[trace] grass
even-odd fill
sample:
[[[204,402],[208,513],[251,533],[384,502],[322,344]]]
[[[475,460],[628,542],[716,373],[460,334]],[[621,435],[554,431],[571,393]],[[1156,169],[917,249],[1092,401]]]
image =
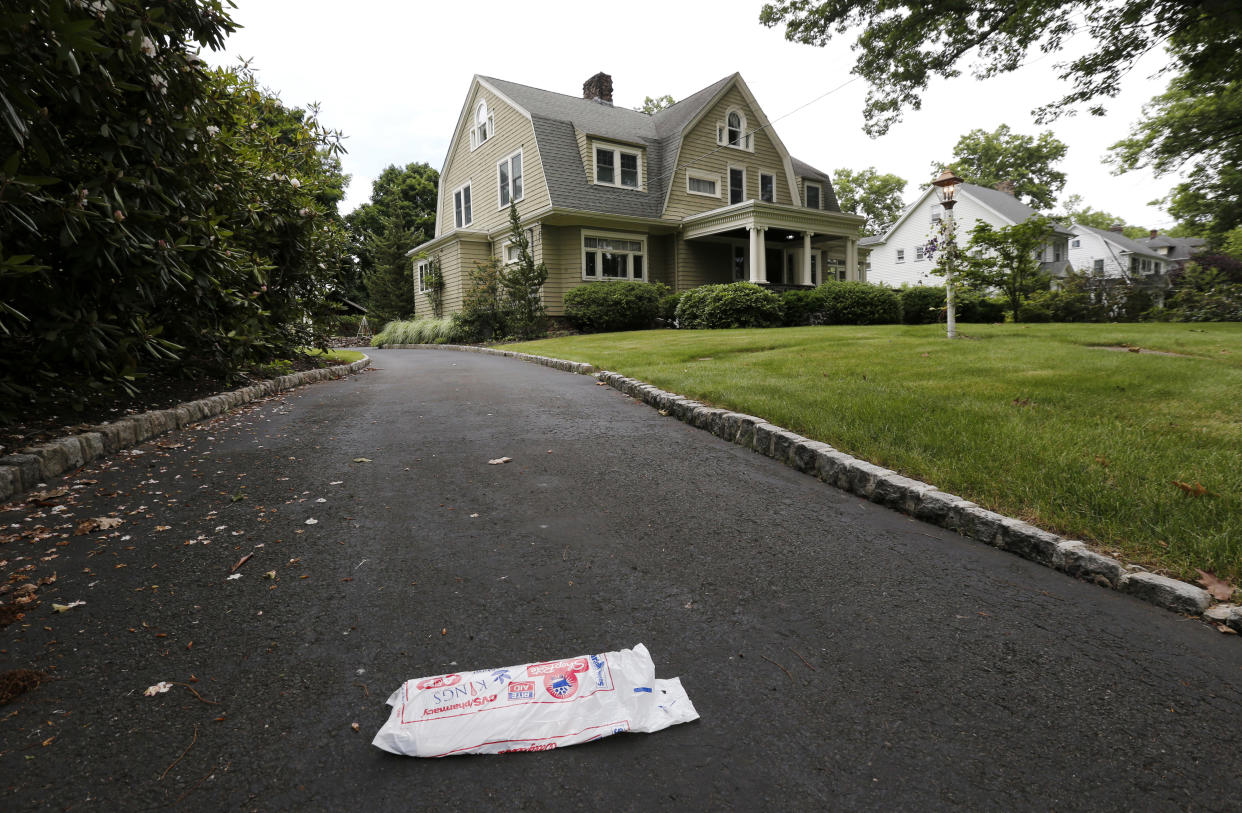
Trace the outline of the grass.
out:
[[[348,364],[362,359],[365,355],[359,351],[355,351],[336,349],[332,349],[327,352],[317,349],[304,350],[305,354],[312,357],[321,357],[328,362],[338,364]]]
[[[450,317],[436,318],[426,317],[408,321],[395,321],[387,323],[382,330],[373,336],[371,345],[379,347],[395,344],[430,344],[449,343],[457,339],[458,331]]]
[[[1193,578],[1198,567],[1242,584],[1242,324],[1008,325],[963,325],[967,338],[950,343],[938,326],[821,327],[718,331],[652,331],[567,337],[515,345],[511,349],[592,363],[708,403],[752,414],[1004,513],[1178,576]],[[1180,354],[1173,356],[1102,350],[1121,344]],[[1195,496],[1174,483],[1201,484],[1207,493]]]

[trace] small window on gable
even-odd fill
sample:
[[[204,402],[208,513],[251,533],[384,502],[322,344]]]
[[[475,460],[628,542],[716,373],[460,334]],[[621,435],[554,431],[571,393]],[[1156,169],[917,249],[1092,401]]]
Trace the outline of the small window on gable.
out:
[[[821,187],[817,184],[808,182],[805,184],[806,194],[806,208],[821,209]]]
[[[463,228],[472,224],[471,184],[468,182],[462,186],[456,189],[453,194],[454,208],[454,222],[456,228]]]
[[[774,202],[774,175],[765,173],[760,173],[760,197],[763,202]]]
[[[494,133],[494,116],[488,109],[485,101],[481,99],[475,109],[474,120],[470,131],[471,149],[475,149],[487,141]]]
[[[728,111],[724,121],[717,124],[717,144],[726,145],[738,149],[753,151],[753,135],[747,129],[747,119],[741,111],[734,109]]]

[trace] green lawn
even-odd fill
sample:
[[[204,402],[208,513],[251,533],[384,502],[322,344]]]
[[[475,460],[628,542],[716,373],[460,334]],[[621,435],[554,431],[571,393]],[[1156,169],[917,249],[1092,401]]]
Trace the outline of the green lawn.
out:
[[[963,325],[964,339],[950,343],[937,326],[818,327],[716,331],[650,331],[557,338],[511,346],[522,351],[588,362],[711,404],[753,414],[867,460],[930,483],[990,508],[1186,578],[1202,567],[1242,584],[1242,324],[1007,325]],[[1128,345],[1180,354],[1176,356],[1107,351],[1106,345]],[[1184,492],[1174,481],[1207,488],[1199,497]]]
[[[326,353],[318,349],[310,349],[305,351],[306,355],[314,357],[321,356],[326,360],[334,364],[347,364],[361,360],[364,356],[363,352],[335,349],[330,350]]]

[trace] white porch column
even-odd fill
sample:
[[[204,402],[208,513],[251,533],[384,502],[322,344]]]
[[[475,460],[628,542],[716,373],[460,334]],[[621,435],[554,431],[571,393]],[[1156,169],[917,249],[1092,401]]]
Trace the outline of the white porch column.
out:
[[[845,248],[846,278],[851,281],[857,281],[861,280],[860,271],[858,264],[858,258],[857,239],[852,237],[846,237],[846,244]]]
[[[806,231],[803,235],[802,269],[801,278],[801,285],[812,285],[811,246],[811,240],[814,232]]]
[[[769,280],[766,269],[766,246],[765,237],[766,227],[758,227],[758,241],[760,284],[768,284]]]
[[[765,281],[760,272],[761,258],[763,254],[762,233],[758,227],[752,225],[747,227],[749,232],[749,279],[751,283],[761,284]]]

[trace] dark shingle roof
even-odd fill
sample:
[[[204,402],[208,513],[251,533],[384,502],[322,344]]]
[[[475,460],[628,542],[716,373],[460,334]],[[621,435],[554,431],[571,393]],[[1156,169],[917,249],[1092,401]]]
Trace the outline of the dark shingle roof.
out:
[[[1075,227],[1097,235],[1111,242],[1126,251],[1148,257],[1163,259],[1159,254],[1151,250],[1139,242],[1127,237],[1121,233],[1075,223]]]
[[[1194,254],[1206,246],[1206,240],[1199,238],[1178,238],[1159,235],[1155,237],[1142,238],[1134,241],[1149,248],[1169,247],[1171,250],[1165,255],[1167,259],[1176,260],[1188,259]]]
[[[1024,222],[1031,217],[1040,213],[1034,208],[1023,203],[1012,195],[992,188],[966,183],[962,183],[961,188],[967,191],[973,196],[1014,223]],[[1053,230],[1067,235],[1073,233],[1067,228],[1056,224]]]

